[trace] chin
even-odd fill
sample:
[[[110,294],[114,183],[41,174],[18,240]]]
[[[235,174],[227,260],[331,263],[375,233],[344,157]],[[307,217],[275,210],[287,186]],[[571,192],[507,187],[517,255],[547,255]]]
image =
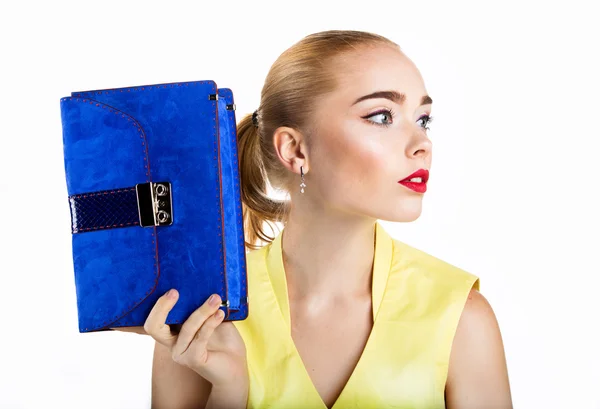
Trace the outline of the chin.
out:
[[[368,203],[364,201],[354,204],[351,208],[351,214],[366,215],[372,218],[393,222],[410,222],[414,221],[420,217],[422,212],[422,198],[413,198],[391,199],[388,197],[379,199],[374,198]]]
[[[397,206],[392,211],[389,218],[385,219],[394,222],[410,222],[414,221],[419,218],[422,212],[422,206],[420,202],[416,204]]]
[[[418,219],[420,215],[420,213],[416,214],[406,214],[399,216],[401,217],[397,217],[392,221],[399,222],[412,222]]]

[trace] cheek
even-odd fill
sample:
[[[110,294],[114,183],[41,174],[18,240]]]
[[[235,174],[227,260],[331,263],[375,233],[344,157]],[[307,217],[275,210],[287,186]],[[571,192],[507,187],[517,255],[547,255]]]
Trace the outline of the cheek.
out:
[[[319,178],[325,182],[325,188],[335,189],[337,197],[352,194],[355,198],[370,194],[376,194],[384,181],[390,179],[392,173],[388,167],[393,161],[392,157],[394,153],[384,146],[380,136],[367,134],[363,131],[359,133],[354,129],[342,129],[324,134],[319,144],[319,160],[326,174],[326,178]]]

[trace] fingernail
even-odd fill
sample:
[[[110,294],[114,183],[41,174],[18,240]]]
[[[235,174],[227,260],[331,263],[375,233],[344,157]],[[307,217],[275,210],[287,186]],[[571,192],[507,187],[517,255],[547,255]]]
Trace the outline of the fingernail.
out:
[[[209,305],[214,306],[216,305],[218,300],[217,301],[217,296],[214,294],[209,297]]]
[[[175,291],[172,289],[171,289],[166,293],[166,297],[170,299],[176,298],[175,297]]]

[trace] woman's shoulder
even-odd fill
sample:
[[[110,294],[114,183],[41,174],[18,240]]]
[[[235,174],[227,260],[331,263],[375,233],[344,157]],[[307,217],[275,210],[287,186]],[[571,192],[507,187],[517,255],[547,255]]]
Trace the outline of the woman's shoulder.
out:
[[[392,271],[402,273],[408,273],[415,279],[430,281],[440,286],[445,287],[450,286],[454,287],[462,284],[479,290],[479,277],[473,273],[420,249],[406,243],[400,240],[392,238],[393,246]]]
[[[251,249],[247,249],[245,257],[246,257],[246,261],[249,267],[262,262],[265,260],[269,250],[272,246],[272,242],[270,242],[258,248]]]
[[[262,287],[260,283],[261,283],[268,279],[267,269],[268,257],[273,246],[272,245],[273,241],[259,247],[246,250],[245,256],[247,277],[249,281],[249,291],[255,287]]]

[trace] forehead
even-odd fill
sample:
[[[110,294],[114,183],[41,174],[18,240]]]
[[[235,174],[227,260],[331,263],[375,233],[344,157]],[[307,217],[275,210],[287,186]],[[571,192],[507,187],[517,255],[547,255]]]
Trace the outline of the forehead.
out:
[[[338,84],[335,94],[341,100],[352,100],[350,104],[358,97],[377,91],[395,91],[406,94],[406,106],[416,106],[420,104],[422,96],[427,94],[424,82],[419,71],[413,62],[397,48],[389,45],[378,45],[367,47],[361,47],[355,50],[341,54],[332,61],[332,65]]]

